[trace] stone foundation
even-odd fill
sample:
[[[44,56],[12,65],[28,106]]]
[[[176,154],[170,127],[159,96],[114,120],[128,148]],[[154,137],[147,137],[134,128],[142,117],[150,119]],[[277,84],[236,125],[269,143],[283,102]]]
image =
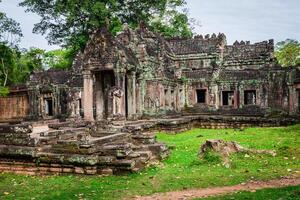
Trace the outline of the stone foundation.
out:
[[[4,124],[0,125],[1,144],[0,147],[0,172],[11,172],[28,174],[32,175],[39,174],[58,174],[71,173],[92,175],[95,174],[113,174],[135,172],[140,170],[167,157],[169,153],[167,146],[156,141],[155,132],[160,131],[165,131],[169,133],[176,133],[194,128],[210,128],[217,129],[230,128],[241,129],[253,126],[282,126],[294,124],[300,122],[299,118],[272,118],[241,116],[228,116],[195,115],[191,116],[184,116],[173,118],[145,120],[131,121],[98,121],[94,123],[87,123],[80,121],[70,121],[62,123],[53,123],[48,125],[49,129],[37,132],[35,127],[33,127],[29,124],[13,124],[15,125]]]

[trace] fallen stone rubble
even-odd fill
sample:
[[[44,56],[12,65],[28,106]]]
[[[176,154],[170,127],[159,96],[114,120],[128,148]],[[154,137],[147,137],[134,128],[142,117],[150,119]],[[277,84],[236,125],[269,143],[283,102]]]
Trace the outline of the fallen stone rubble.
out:
[[[168,156],[168,149],[165,144],[157,142],[154,135],[150,133],[144,133],[136,131],[133,133],[119,131],[124,127],[111,125],[96,127],[98,125],[88,125],[81,122],[73,124],[61,123],[49,124],[49,130],[35,133],[30,124],[22,124],[10,125],[8,124],[0,125],[1,135],[0,156],[1,154],[0,165],[0,171],[5,172],[11,172],[31,174],[66,173],[93,174],[112,174],[126,172],[133,172],[138,171],[144,167],[164,158]]]

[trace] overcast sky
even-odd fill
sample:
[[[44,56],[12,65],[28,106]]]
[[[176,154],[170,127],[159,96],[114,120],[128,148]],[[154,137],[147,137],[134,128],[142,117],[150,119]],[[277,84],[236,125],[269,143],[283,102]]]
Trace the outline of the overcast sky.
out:
[[[228,44],[232,43],[236,40],[249,40],[252,42],[256,42],[266,40],[273,38],[276,42],[284,40],[287,38],[295,39],[300,41],[300,0],[187,0],[187,7],[189,10],[190,16],[200,22],[201,27],[196,27],[195,31],[200,34],[207,34],[223,32],[227,37]],[[20,45],[21,47],[28,48],[33,46],[49,50],[59,48],[56,46],[49,46],[44,36],[38,35],[32,33],[33,24],[38,22],[40,18],[36,15],[31,13],[25,13],[24,8],[18,7],[18,3],[22,0],[3,0],[0,4],[0,10],[5,13],[10,17],[18,21],[21,25],[24,36]]]

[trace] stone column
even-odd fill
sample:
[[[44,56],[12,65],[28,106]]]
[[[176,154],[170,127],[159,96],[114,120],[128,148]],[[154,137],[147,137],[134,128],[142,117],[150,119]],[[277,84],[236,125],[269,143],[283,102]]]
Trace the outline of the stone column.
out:
[[[88,121],[92,121],[94,120],[93,111],[93,80],[92,75],[90,71],[86,71],[84,72],[83,73],[84,84],[83,99],[84,117],[85,120]]]
[[[103,78],[101,73],[100,73],[96,75],[95,84],[95,97],[96,103],[95,101],[96,107],[96,116],[97,120],[100,120],[104,118],[104,96],[103,91],[102,78]]]
[[[128,113],[128,118],[131,119],[135,119],[136,109],[136,76],[135,72],[132,72],[129,76],[128,74],[127,85],[127,91]]]
[[[124,117],[125,120],[126,114],[126,99],[125,101],[126,95],[126,87],[125,82],[126,76],[125,78],[125,73],[121,72],[116,72],[116,83],[117,87],[121,88],[121,89],[123,93],[123,94],[120,99],[120,106],[119,110],[121,115],[120,117]]]
[[[29,109],[30,107],[29,114],[29,118],[32,119],[37,120],[39,117],[39,110],[41,105],[40,104],[38,96],[39,96],[39,90],[37,88],[31,87],[33,88],[30,88],[28,92],[29,102]]]

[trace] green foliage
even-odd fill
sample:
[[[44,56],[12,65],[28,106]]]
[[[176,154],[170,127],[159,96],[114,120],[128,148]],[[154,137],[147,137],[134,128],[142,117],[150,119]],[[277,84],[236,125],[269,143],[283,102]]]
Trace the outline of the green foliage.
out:
[[[4,86],[8,86],[16,84],[20,84],[25,82],[33,71],[42,69],[42,60],[45,51],[37,48],[30,48],[29,50],[21,51],[16,47],[9,46],[5,43],[0,43],[0,85]]]
[[[16,63],[18,55],[18,50],[7,45],[6,43],[0,42],[0,85],[4,87],[11,83],[12,83],[16,80],[14,80],[14,75],[16,68]]]
[[[203,161],[213,164],[217,164],[222,162],[222,158],[221,155],[213,151],[206,151],[202,157],[200,158],[204,160]]]
[[[46,52],[44,55],[43,63],[45,67],[46,68],[65,69],[69,69],[72,65],[73,56],[73,52],[71,50],[59,49],[58,50],[54,50]]]
[[[293,66],[300,65],[300,44],[299,42],[295,40],[288,39],[286,40],[278,43],[277,42],[275,55],[279,63],[280,64],[284,67],[288,67]]]
[[[20,26],[20,24],[16,22],[16,21],[12,19],[7,17],[5,13],[0,12],[0,42],[4,42],[6,43],[13,44],[19,41],[20,37],[24,36],[22,34],[22,32]],[[0,4],[1,2],[1,0],[0,0]]]
[[[38,14],[42,20],[34,26],[34,33],[47,34],[47,38],[50,44],[59,44],[74,50],[75,52],[80,49],[83,49],[88,39],[90,34],[100,27],[108,27],[111,33],[115,34],[122,29],[122,24],[127,23],[131,27],[136,27],[139,22],[144,22],[154,30],[156,30],[169,37],[181,35],[186,36],[190,36],[191,32],[187,17],[184,13],[177,11],[177,7],[185,5],[185,0],[126,0],[67,0],[63,1],[59,0],[48,1],[36,0],[23,0],[19,5],[26,7],[28,11]],[[166,22],[161,19],[168,19]]]
[[[22,53],[20,58],[18,62],[19,62],[20,67],[28,73],[30,73],[36,70],[43,70],[42,63],[45,52],[46,51],[38,48],[32,47],[28,50],[26,50]]]
[[[300,125],[295,126],[272,128],[250,128],[246,129],[242,132],[231,129],[218,130],[200,129],[195,129],[175,135],[168,135],[160,132],[157,136],[159,140],[176,147],[171,153],[170,157],[158,165],[146,169],[139,173],[135,173],[126,175],[102,177],[98,176],[78,176],[74,175],[56,176],[26,176],[10,174],[0,174],[0,199],[76,199],[80,198],[85,199],[129,199],[134,196],[139,195],[147,195],[159,192],[163,192],[193,188],[203,188],[238,184],[252,179],[257,180],[265,180],[279,178],[282,176],[293,176],[299,171],[300,159],[299,161],[300,147],[299,139],[300,135]],[[227,168],[219,164],[207,162],[200,162],[197,154],[200,146],[206,139],[222,139],[226,141],[236,141],[246,148],[265,149],[276,150],[277,154],[275,157],[269,155],[259,154],[251,154],[249,158],[242,154],[232,155],[230,159],[235,168]],[[4,197],[3,192],[10,193]],[[198,137],[200,133],[204,137]]]
[[[8,95],[9,93],[9,88],[7,87],[0,86],[0,97],[4,97]]]

